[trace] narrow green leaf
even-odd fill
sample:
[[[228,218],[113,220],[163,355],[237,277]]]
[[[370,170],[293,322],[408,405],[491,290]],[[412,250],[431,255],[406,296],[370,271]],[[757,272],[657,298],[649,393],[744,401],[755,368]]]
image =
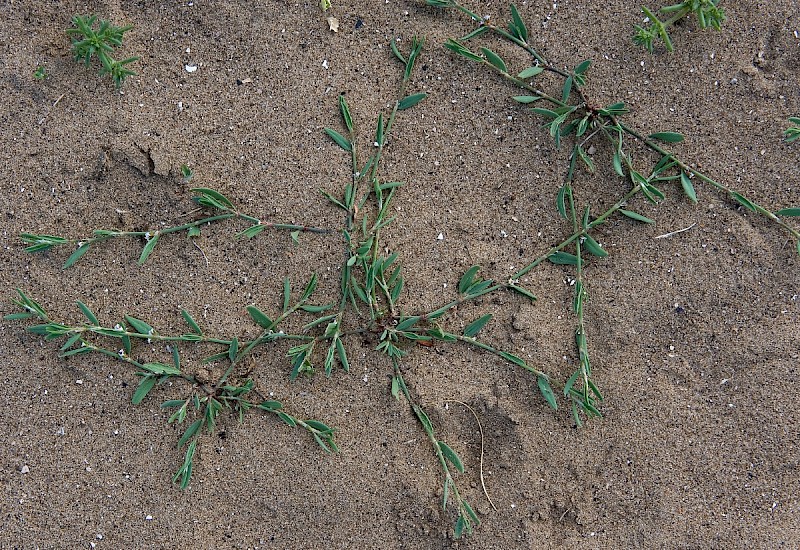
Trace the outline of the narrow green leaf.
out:
[[[538,386],[542,395],[545,399],[552,409],[557,410],[557,403],[552,389],[550,385],[548,380],[543,376],[538,376],[537,379]]]
[[[161,363],[155,362],[147,363],[140,365],[143,369],[151,373],[161,375],[180,375],[181,371],[173,366]]]
[[[352,134],[354,130],[354,127],[352,119],[349,108],[346,101],[345,97],[343,94],[339,96],[339,105],[342,116],[348,131]]]
[[[202,336],[202,331],[197,323],[193,318],[189,312],[182,308],[181,313],[184,319],[192,331],[196,334]]]
[[[281,420],[291,427],[295,427],[296,426],[296,422],[294,418],[288,414],[283,412],[278,412],[277,414]]]
[[[541,96],[531,96],[525,95],[527,96],[514,96],[511,98],[519,103],[526,104],[533,103],[541,99]]]
[[[508,73],[507,68],[505,63],[500,56],[488,48],[482,47],[481,50],[485,56],[487,61],[493,66],[503,73]]]
[[[85,243],[75,250],[69,257],[63,265],[61,269],[66,269],[72,266],[88,251],[90,247],[90,243]]]
[[[76,301],[79,308],[82,312],[88,319],[91,324],[96,326],[100,324],[99,323],[97,318],[90,308],[80,301]]]
[[[510,285],[509,288],[517,293],[521,294],[532,301],[536,301],[537,299],[535,295],[529,291],[522,287],[515,285]]]
[[[465,526],[465,520],[463,516],[459,516],[456,522],[454,529],[454,538],[459,540],[463,534]]]
[[[419,321],[421,317],[419,316],[411,316],[402,321],[396,326],[396,330],[403,331],[409,329]]]
[[[343,149],[348,152],[352,152],[352,144],[346,138],[336,131],[330,128],[325,128],[324,130],[331,139]]]
[[[591,60],[585,60],[576,67],[574,71],[577,74],[583,74],[587,71],[591,64]]]
[[[565,103],[567,102],[571,93],[573,82],[573,78],[570,74],[565,80],[562,92],[562,102]]]
[[[698,201],[696,195],[695,190],[691,181],[689,177],[685,172],[681,172],[681,182],[684,192],[689,199],[692,203],[697,204]]]
[[[283,312],[285,313],[289,308],[291,287],[290,282],[287,276],[283,281]]]
[[[393,376],[392,378],[391,387],[391,394],[395,399],[399,400],[399,395],[400,385],[399,380],[397,376]]]
[[[504,359],[521,367],[527,368],[527,364],[524,360],[517,356],[507,352],[501,351],[497,354]]]
[[[269,317],[254,305],[251,305],[246,308],[250,316],[254,322],[260,326],[265,329],[271,329],[274,323]]]
[[[300,302],[305,302],[311,295],[315,290],[317,286],[318,278],[317,273],[313,273],[305,289],[301,298]]]
[[[236,356],[238,352],[238,341],[237,337],[233,337],[230,347],[228,351],[228,359],[232,362],[236,361]]]
[[[345,372],[349,372],[350,368],[345,349],[341,339],[337,337],[335,340],[335,344],[338,357],[341,364]]]
[[[578,261],[577,256],[562,251],[558,251],[548,256],[548,260],[555,264],[560,265],[578,265]]]
[[[546,117],[552,119],[558,118],[559,114],[551,110],[543,108],[538,108],[534,107],[536,108],[531,108],[531,111],[535,113]]]
[[[133,328],[137,333],[147,335],[152,334],[156,331],[149,324],[143,321],[133,317],[125,315],[125,319]]]
[[[463,275],[459,283],[458,290],[460,294],[463,294],[472,284],[475,276],[478,272],[481,267],[477,265],[474,265]]]
[[[619,212],[629,218],[645,223],[651,224],[655,224],[655,221],[642,215],[632,211],[624,209],[619,209]]]
[[[516,7],[514,4],[510,4],[510,9],[512,17],[512,23],[510,26],[510,28],[517,38],[521,39],[523,42],[527,42],[528,38],[528,31],[524,23],[524,22],[520,16]]]
[[[522,79],[528,79],[536,76],[540,74],[544,71],[544,68],[537,66],[533,66],[524,70],[517,75],[517,78]]]
[[[273,412],[280,410],[282,408],[282,404],[278,401],[270,400],[266,400],[257,405],[260,408],[266,411]]]
[[[460,473],[464,473],[464,468],[462,463],[456,452],[443,441],[438,441],[438,444],[441,451],[446,460],[450,462]]]
[[[624,176],[622,165],[621,156],[621,150],[616,150],[613,159],[613,167],[615,172],[620,176]]]
[[[133,405],[140,404],[154,386],[156,382],[156,377],[148,375],[147,376],[143,376],[133,396],[132,401]]]
[[[568,380],[564,387],[563,394],[565,397],[569,395],[570,391],[581,373],[581,369],[577,369],[571,376]]]
[[[563,219],[567,219],[566,207],[566,203],[565,198],[567,189],[566,185],[562,185],[558,190],[556,203],[557,209],[560,215]]]
[[[222,206],[222,209],[233,209],[233,205],[231,201],[220,193],[214,190],[207,188],[192,188],[191,191],[201,195],[201,199],[204,197],[212,199],[209,204],[213,205],[214,201],[215,202]],[[200,199],[201,204],[204,202]]]
[[[449,498],[450,484],[451,483],[450,479],[446,478],[445,479],[443,491],[443,504],[442,509],[446,511],[447,503]]]
[[[384,129],[383,114],[379,113],[377,122],[375,138],[375,146],[380,147],[384,145]]]
[[[427,93],[419,93],[411,95],[404,98],[398,102],[398,110],[403,110],[411,108],[419,103],[427,97]]]
[[[674,132],[659,132],[648,135],[650,139],[658,140],[667,143],[678,143],[683,141],[684,137],[682,134]]]
[[[587,248],[588,252],[595,256],[600,257],[604,257],[608,256],[608,252],[603,249],[591,236],[585,234],[583,244]]]
[[[190,425],[184,433],[177,444],[177,448],[180,449],[184,445],[197,434],[202,424],[202,420],[198,419]]]
[[[739,193],[737,192],[732,192],[731,197],[745,207],[754,212],[758,212],[758,209],[755,204],[754,204],[748,199]]]
[[[464,336],[469,337],[475,337],[480,330],[491,320],[493,314],[487,314],[480,317],[467,326],[464,331]]]
[[[796,207],[789,208],[785,208],[778,211],[774,213],[779,216],[790,216],[788,217],[800,216],[800,208]]]
[[[155,233],[147,242],[143,249],[138,262],[139,265],[143,265],[151,254],[157,243],[159,238],[159,234]]]

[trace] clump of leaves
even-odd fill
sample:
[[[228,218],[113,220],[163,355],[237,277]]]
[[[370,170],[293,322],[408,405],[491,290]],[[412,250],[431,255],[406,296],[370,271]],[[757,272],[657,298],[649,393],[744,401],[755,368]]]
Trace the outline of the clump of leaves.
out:
[[[87,16],[75,15],[72,19],[73,27],[65,31],[72,39],[72,50],[76,61],[83,61],[86,66],[90,64],[92,57],[96,55],[101,64],[100,75],[110,74],[117,88],[121,87],[125,79],[129,76],[137,74],[127,66],[140,58],[134,57],[118,60],[113,57],[115,49],[122,46],[124,33],[132,29],[132,25],[119,27],[112,24],[107,20],[98,20],[96,15]]]
[[[725,11],[718,6],[720,0],[686,0],[679,3],[660,8],[657,13],[667,18],[663,21],[653,12],[645,6],[641,8],[646,18],[645,26],[636,25],[633,39],[636,44],[644,46],[652,54],[655,40],[660,38],[668,52],[672,52],[674,47],[667,29],[676,23],[676,22],[693,13],[695,14],[701,29],[711,28],[720,30],[725,18]]]
[[[784,132],[785,141],[788,143],[792,142],[800,138],[800,117],[791,117],[788,119],[791,125]]]
[[[33,74],[34,78],[38,80],[44,80],[47,76],[46,68],[42,65],[39,65]]]

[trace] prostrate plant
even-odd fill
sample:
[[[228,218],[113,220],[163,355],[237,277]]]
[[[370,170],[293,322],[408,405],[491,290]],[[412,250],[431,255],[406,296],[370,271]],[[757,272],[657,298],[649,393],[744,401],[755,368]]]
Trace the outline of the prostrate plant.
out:
[[[72,50],[76,61],[83,61],[85,65],[89,66],[92,56],[96,55],[101,62],[100,75],[110,74],[115,84],[116,88],[120,88],[126,78],[137,74],[126,66],[136,61],[140,57],[131,57],[121,60],[117,60],[112,57],[115,48],[122,46],[124,33],[133,28],[132,24],[121,27],[113,25],[107,20],[100,20],[96,29],[97,15],[85,16],[76,15],[71,19],[74,27],[65,31],[72,39]]]
[[[636,44],[645,46],[649,52],[653,53],[653,43],[656,38],[660,38],[664,44],[667,51],[672,52],[674,48],[667,29],[683,18],[693,13],[697,16],[698,22],[701,29],[712,28],[721,31],[721,26],[725,19],[725,13],[723,9],[718,7],[720,0],[686,0],[679,3],[660,8],[657,12],[669,18],[662,22],[655,13],[645,6],[641,8],[646,18],[646,27],[636,25],[633,39]]]
[[[241,219],[253,225],[236,235],[240,238],[252,238],[266,229],[288,230],[297,244],[300,232],[321,233],[329,233],[328,229],[294,224],[267,222],[240,212],[227,197],[214,190],[206,188],[194,188],[190,190],[195,193],[193,200],[203,208],[212,210],[215,214],[192,222],[155,230],[141,231],[110,230],[102,229],[94,230],[91,237],[77,238],[70,238],[45,234],[22,233],[21,239],[30,245],[25,248],[25,252],[42,252],[55,247],[68,245],[77,247],[63,265],[63,270],[71,267],[93,246],[107,240],[126,237],[144,239],[144,245],[138,261],[140,265],[144,264],[163,235],[185,231],[190,238],[201,235],[201,227],[224,220],[233,219]],[[188,182],[192,175],[191,169],[183,166],[182,173],[184,180]]]
[[[564,140],[573,136],[573,145],[563,183],[555,193],[556,211],[569,222],[571,234],[560,243],[550,248],[512,276],[511,281],[517,281],[546,260],[555,264],[573,266],[575,270],[573,310],[576,317],[575,342],[578,353],[578,367],[566,382],[563,392],[571,401],[575,423],[581,425],[580,411],[589,417],[601,416],[597,406],[603,397],[593,381],[584,311],[589,296],[585,276],[587,264],[609,255],[591,235],[613,215],[618,214],[642,223],[655,223],[627,206],[638,194],[655,204],[666,198],[658,186],[678,182],[690,202],[697,203],[693,180],[704,182],[723,192],[740,205],[775,222],[795,239],[800,254],[800,233],[786,222],[783,217],[800,216],[800,208],[788,208],[773,212],[693,168],[662,145],[683,141],[683,135],[673,132],[657,132],[646,135],[625,124],[621,118],[629,111],[623,102],[617,102],[601,107],[585,94],[584,87],[591,62],[586,59],[569,72],[548,61],[529,41],[529,33],[516,7],[510,5],[511,21],[506,28],[500,27],[454,0],[426,0],[427,5],[457,9],[471,18],[478,26],[460,40],[450,39],[444,46],[464,59],[479,63],[498,74],[514,86],[525,90],[528,94],[515,96],[514,100],[524,105],[548,105],[529,109],[546,120],[544,125],[558,149]],[[600,214],[591,215],[591,203],[578,206],[573,186],[576,167],[579,162],[592,174],[595,170],[595,161],[588,152],[595,141],[604,141],[607,145],[595,149],[612,151],[610,163],[616,173],[630,182],[631,188],[609,208]],[[502,57],[489,48],[470,49],[465,42],[489,33],[511,42],[532,57],[532,65],[519,72],[511,71]],[[639,142],[658,157],[646,171],[640,167],[643,162],[632,158],[633,149],[628,142]],[[564,81],[557,91],[548,93],[536,86],[534,79],[546,72]]]
[[[788,120],[792,125],[784,131],[785,141],[788,143],[792,142],[800,138],[800,117],[790,117]]]
[[[301,311],[315,312],[318,307],[308,303],[317,285],[317,277],[313,275],[298,301],[290,307],[290,288],[286,280],[283,312],[273,321],[253,305],[247,308],[250,316],[264,331],[256,338],[248,341],[207,335],[187,310],[181,312],[190,332],[184,334],[164,335],[143,320],[129,316],[112,325],[103,325],[87,305],[78,301],[77,306],[86,318],[86,323],[68,324],[53,320],[43,307],[20,290],[14,303],[21,311],[4,316],[6,320],[31,320],[40,322],[26,329],[46,340],[66,339],[60,349],[60,357],[65,358],[93,353],[108,356],[133,367],[140,381],[132,397],[133,404],[140,404],[156,385],[161,386],[168,382],[182,382],[186,389],[183,398],[166,400],[160,407],[177,409],[167,421],[182,424],[188,418],[194,418],[178,442],[178,449],[188,445],[183,463],[172,479],[185,489],[190,480],[198,441],[204,428],[210,432],[214,430],[219,416],[225,409],[235,413],[241,422],[245,413],[255,408],[275,415],[290,427],[298,426],[308,431],[326,452],[335,452],[334,429],[317,420],[303,420],[284,410],[280,402],[266,398],[254,386],[253,380],[238,373],[232,378],[233,369],[255,348],[282,340],[307,340],[311,336],[286,332],[277,328],[290,316]],[[203,364],[213,364],[221,361],[230,363],[222,376],[212,379],[190,372],[181,360],[180,348],[195,347],[208,344],[224,351],[204,358]],[[169,360],[141,359],[153,352],[151,346],[137,346],[137,342],[164,343]],[[258,397],[258,402],[250,401],[250,393]]]

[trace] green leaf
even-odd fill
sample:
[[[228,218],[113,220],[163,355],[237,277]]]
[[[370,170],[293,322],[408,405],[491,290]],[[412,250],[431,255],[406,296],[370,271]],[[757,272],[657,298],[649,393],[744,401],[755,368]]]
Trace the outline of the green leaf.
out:
[[[266,400],[257,405],[260,408],[266,411],[273,412],[280,410],[282,408],[282,404],[278,401],[270,400]]]
[[[438,441],[439,447],[443,455],[460,473],[464,473],[464,468],[462,463],[456,452],[443,441]]]
[[[274,323],[269,317],[254,305],[251,305],[246,308],[253,321],[260,326],[265,329],[270,329],[273,327]]]
[[[61,269],[66,269],[72,266],[88,251],[90,247],[90,243],[85,243],[82,245],[72,253],[63,265]]]
[[[472,338],[476,336],[479,331],[491,320],[493,314],[487,314],[480,317],[467,326],[464,331],[464,336]]]
[[[513,100],[523,104],[527,104],[535,102],[541,99],[541,96],[529,96],[525,95],[527,96],[513,96],[512,98]]]
[[[177,444],[177,448],[179,449],[188,442],[191,438],[195,436],[199,430],[202,424],[201,419],[198,419],[190,425],[184,433]]]
[[[184,489],[187,487],[191,477],[193,466],[193,459],[196,449],[197,442],[195,439],[187,449],[184,462],[183,464],[175,474],[172,481],[175,482],[180,478],[180,488]]]
[[[474,265],[463,275],[459,283],[458,290],[460,294],[465,293],[468,288],[472,285],[474,278],[481,267],[477,265]]]
[[[537,379],[538,386],[542,395],[545,399],[552,409],[557,410],[557,405],[556,401],[555,396],[551,387],[548,380],[543,376],[538,376]]]
[[[318,277],[316,273],[313,273],[301,297],[300,302],[305,302],[311,295],[315,290],[317,285]]]
[[[154,386],[156,382],[156,376],[143,376],[133,396],[132,401],[133,405],[140,404]]]
[[[532,108],[531,111],[535,113],[546,117],[551,119],[555,119],[559,117],[559,114],[551,110],[543,108]]]
[[[682,134],[674,132],[658,132],[649,135],[649,139],[658,140],[667,143],[678,143],[684,141],[684,137]]]
[[[583,74],[587,71],[591,64],[591,60],[585,60],[576,67],[574,71],[577,74]]]
[[[698,201],[696,195],[695,190],[691,181],[689,177],[685,172],[681,172],[681,182],[684,192],[689,199],[692,203],[697,204]]]
[[[100,324],[99,323],[97,318],[90,308],[80,301],[76,301],[79,308],[82,312],[88,319],[91,324],[96,326]]]
[[[465,526],[465,520],[463,516],[459,516],[456,522],[454,529],[454,539],[458,539],[462,537]]]
[[[157,243],[160,235],[156,232],[147,242],[143,249],[138,262],[139,265],[143,265],[151,254]]]
[[[583,244],[587,248],[588,252],[595,256],[600,257],[604,257],[608,256],[608,252],[603,249],[591,236],[585,234]]]
[[[560,215],[563,219],[567,219],[565,199],[567,189],[566,185],[562,185],[558,190],[556,203],[557,209]]]
[[[792,217],[796,216],[800,216],[800,208],[796,207],[788,208],[778,210],[775,214],[779,216],[788,216]]]
[[[562,92],[562,102],[565,103],[568,101],[572,88],[573,82],[573,78],[570,74],[565,80]]]
[[[404,98],[398,102],[398,110],[403,110],[411,108],[419,103],[427,97],[427,93],[419,93],[411,95]]]
[[[354,130],[354,126],[352,120],[351,114],[344,95],[339,95],[339,105],[342,116],[348,131],[352,134]]]
[[[153,334],[156,331],[149,324],[141,320],[126,315],[125,319],[133,328],[137,333],[147,335]]]
[[[347,358],[345,349],[341,339],[337,337],[335,340],[336,349],[339,360],[345,372],[349,372],[349,363]]]
[[[458,42],[452,39],[448,39],[444,46],[445,48],[450,50],[457,54],[462,56],[469,60],[478,62],[482,62],[484,60],[480,56],[472,52],[467,48]]]
[[[289,309],[290,297],[291,288],[289,279],[287,276],[283,281],[283,307],[282,311],[285,313]]]
[[[173,366],[161,363],[155,362],[147,363],[140,365],[143,369],[153,374],[164,375],[180,375],[181,371]]]
[[[536,76],[540,74],[544,71],[544,68],[539,66],[533,66],[524,70],[517,75],[517,78],[522,79],[528,79]]]
[[[757,212],[758,210],[755,204],[754,204],[748,199],[739,193],[737,192],[732,192],[731,197],[745,207],[754,212]]]
[[[564,387],[563,394],[565,397],[568,396],[574,384],[581,373],[581,369],[577,369],[571,376],[568,380]]]
[[[528,38],[528,31],[523,21],[520,16],[516,7],[514,4],[510,4],[510,8],[512,16],[512,22],[510,26],[510,29],[515,36],[520,39],[524,42],[527,42]]]
[[[325,128],[324,130],[331,139],[343,149],[348,152],[352,152],[352,144],[346,138],[336,131],[330,128]]]
[[[421,318],[420,316],[411,316],[402,321],[396,326],[396,330],[401,331],[407,330],[417,323]]]
[[[558,251],[548,256],[548,260],[555,264],[560,265],[578,265],[578,259],[575,255],[561,251]]]
[[[291,427],[295,427],[296,426],[296,422],[294,418],[288,414],[283,412],[277,412],[277,414],[281,420],[289,426]]]
[[[621,156],[621,151],[617,150],[613,157],[613,167],[615,172],[620,176],[624,176],[622,165]]]
[[[235,362],[238,351],[238,341],[237,337],[234,337],[231,342],[230,347],[228,351],[228,358],[231,362]]]
[[[182,308],[181,313],[184,319],[189,326],[192,331],[196,334],[202,336],[202,331],[197,323],[189,313],[189,312]]]
[[[501,351],[497,354],[504,359],[519,366],[527,369],[528,367],[525,361],[519,357],[513,354]]]
[[[198,203],[208,206],[213,206],[219,209],[233,209],[233,205],[232,202],[220,193],[214,190],[207,188],[192,188],[191,191],[202,195],[198,199]]]
[[[493,66],[503,73],[508,73],[507,68],[505,63],[500,56],[488,48],[482,47],[481,50],[485,56],[487,61]]]
[[[188,228],[187,233],[188,237],[192,238],[193,237],[197,237],[201,235],[201,231],[199,227],[193,226]]]
[[[625,216],[634,220],[650,224],[655,224],[655,221],[642,215],[632,211],[624,209],[619,209],[619,212]]]
[[[400,385],[399,380],[396,375],[392,377],[391,388],[391,394],[395,399],[399,400],[399,395]]]

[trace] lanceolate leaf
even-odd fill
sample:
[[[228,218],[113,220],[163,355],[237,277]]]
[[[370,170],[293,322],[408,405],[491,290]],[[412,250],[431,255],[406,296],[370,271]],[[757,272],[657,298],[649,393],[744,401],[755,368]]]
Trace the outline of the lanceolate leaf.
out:
[[[493,66],[503,73],[507,73],[507,68],[505,63],[500,56],[488,48],[482,47],[481,50],[486,57],[486,60]]]
[[[142,378],[133,396],[132,401],[133,404],[140,404],[146,396],[156,383],[156,377],[151,375],[147,375]]]
[[[577,256],[561,251],[551,254],[548,258],[552,263],[562,265],[577,265],[578,261]]]
[[[642,215],[632,211],[623,209],[620,209],[619,212],[627,217],[644,223],[653,224],[655,223],[655,221]]]
[[[330,128],[325,128],[325,131],[332,140],[340,146],[343,150],[350,152],[352,151],[352,146],[350,142],[346,138],[336,131]]]
[[[603,249],[591,236],[585,235],[583,243],[586,248],[588,252],[595,256],[602,257],[608,256],[608,252]]]
[[[693,185],[688,175],[685,172],[681,172],[681,182],[684,192],[691,202],[697,204],[698,201],[696,195]]]
[[[464,329],[464,336],[468,337],[472,337],[476,336],[479,331],[491,320],[492,316],[491,314],[486,314],[474,321]]]
[[[67,269],[73,265],[88,251],[90,247],[90,243],[84,243],[77,249],[73,252],[63,265],[62,269]]]
[[[654,133],[648,136],[651,139],[658,140],[667,143],[678,143],[683,141],[684,137],[682,134],[674,132],[657,132],[659,133]]]
[[[271,329],[274,323],[270,318],[259,309],[255,306],[251,305],[252,306],[247,306],[247,310],[252,319],[260,326],[265,329]]]
[[[464,473],[464,468],[462,463],[456,452],[445,443],[442,441],[438,441],[439,447],[443,455],[460,473]]]
[[[411,95],[404,98],[398,102],[398,110],[404,110],[412,107],[416,105],[427,97],[427,93],[419,93]]]
[[[522,79],[526,79],[534,77],[542,73],[545,70],[539,66],[533,66],[524,70],[517,75],[517,78]]]
[[[538,376],[537,379],[538,386],[542,395],[551,407],[555,410],[557,410],[557,403],[555,399],[555,396],[551,387],[548,380],[543,376]]]
[[[786,208],[780,210],[774,213],[779,216],[800,216],[800,207],[794,207],[792,208]]]
[[[141,253],[138,263],[139,265],[143,265],[155,247],[157,243],[159,238],[159,233],[155,233],[147,242]]]

